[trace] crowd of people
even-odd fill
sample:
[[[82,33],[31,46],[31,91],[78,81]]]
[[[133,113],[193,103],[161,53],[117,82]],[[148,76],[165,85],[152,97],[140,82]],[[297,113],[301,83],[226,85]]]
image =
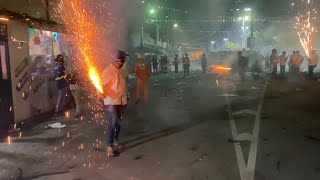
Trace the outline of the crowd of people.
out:
[[[293,51],[291,55],[287,55],[286,51],[283,51],[281,55],[279,56],[277,49],[273,49],[270,58],[270,69],[272,72],[273,77],[277,77],[278,75],[278,64],[280,68],[280,77],[284,79],[285,73],[286,66],[287,67],[289,67],[289,72],[297,73],[300,72],[301,66],[305,59],[303,55],[301,55],[299,50],[295,51]],[[317,54],[315,49],[310,51],[308,56],[306,60],[308,61],[308,66],[309,76],[312,80],[314,77],[314,70],[317,65],[318,65],[319,59],[319,55]]]
[[[125,60],[129,55],[123,51],[118,50],[112,57],[111,63],[103,70],[102,76],[103,94],[101,94],[104,104],[108,126],[107,143],[107,150],[108,156],[114,156],[114,147],[117,147],[119,134],[121,128],[120,123],[127,104],[130,97],[127,89],[128,77],[128,73],[124,70],[129,68],[125,66]],[[58,94],[58,98],[55,110],[55,115],[57,116],[62,115],[64,110],[63,106],[66,100],[66,94],[70,91],[75,101],[76,109],[75,118],[81,117],[84,113],[83,100],[83,91],[81,73],[74,69],[67,73],[64,64],[64,55],[58,55],[55,59],[56,64],[54,68],[54,73]],[[161,56],[159,60],[156,55],[153,55],[150,63],[143,58],[139,58],[135,64],[134,69],[137,81],[136,98],[136,105],[141,101],[147,102],[149,98],[149,82],[151,74],[168,73],[168,67],[170,62],[167,56]],[[270,66],[265,68],[272,70],[272,77],[278,77],[278,66],[280,66],[280,77],[284,77],[286,67],[288,66],[290,72],[299,72],[304,58],[299,51],[293,51],[291,55],[288,55],[284,50],[279,57],[277,49],[273,49],[269,62]],[[184,77],[189,78],[190,62],[191,62],[188,54],[187,53],[181,58],[177,55],[173,58],[172,63],[175,73],[179,73],[179,66],[182,65]],[[246,71],[249,63],[249,59],[243,51],[239,51],[237,60],[238,72],[242,80],[245,80]],[[313,72],[319,61],[319,57],[315,50],[311,50],[307,59],[310,78],[313,78]],[[203,54],[200,59],[203,74],[207,73],[208,61],[206,54]]]

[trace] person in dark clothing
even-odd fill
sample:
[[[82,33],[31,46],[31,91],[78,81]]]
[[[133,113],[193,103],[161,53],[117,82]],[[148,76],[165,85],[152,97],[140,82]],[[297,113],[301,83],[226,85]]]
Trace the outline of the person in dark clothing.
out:
[[[167,73],[168,69],[168,57],[165,55],[163,58],[163,73],[167,74],[168,72]]]
[[[189,78],[189,74],[190,64],[190,59],[188,55],[189,54],[185,54],[185,56],[182,61],[183,61],[184,74],[184,78],[185,77]]]
[[[65,68],[64,63],[64,57],[61,55],[57,55],[56,59],[55,60],[56,64],[54,68],[54,75],[56,82],[56,86],[58,90],[58,98],[55,111],[55,115],[61,115],[63,112],[63,106],[65,103],[66,95],[68,88],[68,84],[66,80]]]
[[[203,73],[204,74],[206,74],[207,70],[207,64],[208,64],[206,55],[204,53],[201,58],[201,62]]]
[[[239,51],[238,54],[238,62],[239,74],[241,78],[242,81],[246,80],[245,79],[245,75],[246,69],[248,65],[248,59],[242,55],[242,51]]]
[[[163,73],[164,71],[164,56],[161,56],[160,59],[160,73]]]
[[[175,73],[178,73],[179,69],[179,65],[180,63],[179,59],[178,54],[176,54],[173,62],[175,69]]]
[[[152,58],[152,62],[153,74],[156,75],[158,74],[158,61],[156,56],[155,54]]]

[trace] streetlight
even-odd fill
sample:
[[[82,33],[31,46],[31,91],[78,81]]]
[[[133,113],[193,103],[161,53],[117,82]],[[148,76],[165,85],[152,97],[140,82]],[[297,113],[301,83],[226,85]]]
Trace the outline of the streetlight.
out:
[[[245,21],[249,21],[250,20],[250,16],[246,16],[242,17],[239,17],[239,20],[242,20],[242,31],[243,29],[242,34],[242,46],[244,49],[245,45],[245,40],[244,36],[246,31],[248,28],[249,27],[245,27]]]
[[[211,41],[212,47],[212,51],[214,48],[215,41]]]
[[[225,43],[226,44],[228,40],[228,39],[229,38],[225,38],[223,39]]]
[[[150,14],[154,14],[155,12],[154,8],[153,10],[152,8],[150,11]]]
[[[244,10],[247,12],[253,10],[250,8],[245,8]]]
[[[178,26],[178,24],[176,23],[172,26],[175,28],[179,27]]]

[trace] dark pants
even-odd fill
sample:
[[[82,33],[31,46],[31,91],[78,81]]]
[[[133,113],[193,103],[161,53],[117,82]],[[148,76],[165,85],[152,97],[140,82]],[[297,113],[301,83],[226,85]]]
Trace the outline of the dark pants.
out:
[[[158,65],[153,65],[153,72],[154,74],[158,74]]]
[[[280,75],[283,76],[284,76],[285,72],[285,67],[287,66],[283,65],[280,65]]]
[[[295,72],[299,72],[300,70],[300,68],[298,67],[293,67],[293,71]]]
[[[178,65],[174,65],[175,67],[175,73],[178,73]]]
[[[276,65],[274,65],[272,70],[272,74],[273,76],[277,76],[277,74],[278,66]]]
[[[207,72],[207,64],[202,64],[203,75],[204,74]]]
[[[239,67],[239,74],[242,81],[245,81],[245,67]]]
[[[64,87],[66,88],[58,89],[58,98],[56,106],[55,113],[62,113],[64,105],[66,104],[66,94],[69,89],[69,87]]]
[[[317,66],[312,65],[307,67],[309,68],[309,77],[312,78],[314,77],[314,72],[313,72],[315,67]]]
[[[184,76],[190,77],[189,76],[189,72],[190,64],[185,64],[183,65],[184,71]]]
[[[122,105],[107,105],[105,106],[106,110],[107,126],[108,131],[107,136],[107,145],[108,147],[112,147],[115,140],[118,141],[118,139],[121,127],[120,124],[122,116],[123,112],[124,113],[126,106]]]

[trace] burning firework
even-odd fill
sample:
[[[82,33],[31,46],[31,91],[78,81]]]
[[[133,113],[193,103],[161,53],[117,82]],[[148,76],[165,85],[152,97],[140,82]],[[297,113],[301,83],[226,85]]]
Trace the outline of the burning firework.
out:
[[[231,68],[229,67],[218,65],[213,65],[209,67],[211,68],[213,73],[222,74],[228,74],[231,70]]]
[[[301,0],[296,3],[291,4],[294,11],[295,18],[295,22],[294,26],[293,26],[297,33],[301,44],[305,51],[308,57],[310,57],[309,53],[314,47],[313,41],[315,33],[319,32],[318,31],[316,25],[318,24],[317,22],[317,18],[318,12],[316,7],[319,7],[319,3],[312,0]]]
[[[109,6],[105,1],[96,1],[74,0],[61,0],[56,10],[58,17],[62,19],[67,32],[69,38],[75,52],[72,53],[77,55],[76,56],[77,61],[76,66],[80,66],[87,71],[87,75],[91,82],[100,93],[103,93],[103,89],[101,83],[101,78],[99,74],[100,69],[97,68],[102,66],[102,61],[108,56],[108,52],[110,48],[111,40],[107,42],[107,38],[110,37],[110,32],[115,28],[111,22],[111,15],[106,8]]]

